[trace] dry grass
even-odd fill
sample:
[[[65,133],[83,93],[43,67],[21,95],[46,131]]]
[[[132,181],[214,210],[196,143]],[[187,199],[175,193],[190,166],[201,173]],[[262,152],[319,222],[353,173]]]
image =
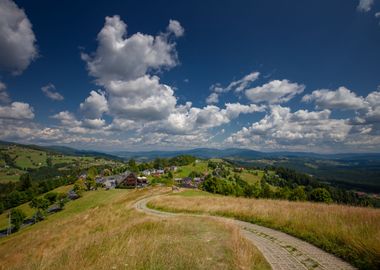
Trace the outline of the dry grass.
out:
[[[0,239],[0,269],[269,269],[268,265],[259,252],[248,242],[242,238],[237,228],[225,223],[221,223],[209,218],[182,217],[165,219],[149,216],[134,210],[131,206],[135,200],[150,193],[154,193],[163,191],[156,189],[134,191],[120,190],[89,192],[82,198],[67,205],[66,210],[51,216],[47,220],[25,229],[6,239]]]
[[[183,196],[179,195],[158,198],[150,203],[151,206],[169,211],[200,213],[206,213],[231,217],[250,222],[260,224],[286,232],[301,238],[341,257],[363,269],[380,269],[380,210],[376,209],[312,203],[308,202],[294,202],[274,200],[262,200],[217,196],[200,195],[196,196]]]

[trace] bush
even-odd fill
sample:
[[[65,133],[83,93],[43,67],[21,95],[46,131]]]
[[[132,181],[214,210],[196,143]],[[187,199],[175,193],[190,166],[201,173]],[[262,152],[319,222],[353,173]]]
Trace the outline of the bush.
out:
[[[49,204],[53,204],[57,199],[58,193],[54,192],[50,192],[44,195],[45,200],[46,199],[51,203]]]
[[[323,202],[328,203],[332,202],[331,194],[324,188],[316,188],[315,190],[314,188],[310,194],[310,200],[317,202]]]
[[[10,214],[11,216],[11,223],[15,232],[19,230],[24,221],[26,217],[26,215],[22,210],[15,208],[16,209],[12,209]]]

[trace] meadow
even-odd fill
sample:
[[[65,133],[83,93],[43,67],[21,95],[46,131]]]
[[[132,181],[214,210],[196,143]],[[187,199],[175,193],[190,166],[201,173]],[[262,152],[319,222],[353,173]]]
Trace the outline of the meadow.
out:
[[[0,269],[219,269],[271,269],[261,254],[253,245],[242,237],[238,229],[230,224],[216,221],[209,218],[188,217],[162,218],[147,215],[133,209],[133,203],[139,198],[164,191],[156,188],[141,190],[102,190],[86,192],[82,198],[68,203],[64,210],[48,217],[48,219],[26,228],[6,238],[0,239]]]
[[[16,207],[14,208],[22,210],[26,215],[26,218],[30,218],[35,214],[36,210],[31,208],[29,205],[29,202],[27,202]],[[8,215],[9,211],[5,211],[1,214],[0,215],[0,230],[6,229],[7,228],[9,224]],[[66,186],[62,186],[52,190],[49,192],[66,193],[72,189],[72,185],[68,185]],[[43,194],[39,196],[44,196],[44,194]]]
[[[361,269],[380,269],[380,209],[353,207],[341,205],[304,202],[292,202],[280,200],[254,199],[239,198],[216,195],[195,191],[186,191],[181,193],[155,199],[148,204],[151,207],[166,211],[194,213],[202,213],[230,217],[280,230],[305,240],[350,262]]]

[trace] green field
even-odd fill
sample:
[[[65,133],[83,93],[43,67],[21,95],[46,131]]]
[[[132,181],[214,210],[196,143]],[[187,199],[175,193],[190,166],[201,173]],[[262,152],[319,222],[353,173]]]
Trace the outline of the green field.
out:
[[[29,201],[28,203],[25,203],[15,208],[22,210],[25,214],[26,214],[27,218],[31,218],[34,214],[36,210],[31,208],[29,205]],[[6,229],[8,225],[8,211],[6,211],[0,215],[0,230]],[[49,192],[60,192],[65,193],[69,191],[72,187],[72,185],[67,185],[69,186],[62,186],[51,191]]]
[[[243,180],[247,182],[249,184],[255,184],[259,182],[262,178],[264,174],[264,171],[260,170],[249,171],[245,170],[239,174]]]
[[[17,182],[20,176],[25,173],[29,169],[37,169],[48,165],[47,161],[50,159],[52,167],[60,163],[60,170],[76,168],[81,168],[86,169],[92,166],[107,165],[116,166],[121,164],[117,161],[107,160],[103,158],[73,156],[69,156],[50,152],[37,150],[30,148],[17,145],[8,145],[10,146],[1,145],[0,154],[6,154],[11,160],[12,164],[6,164],[4,157],[0,156],[0,183]]]
[[[177,172],[174,173],[174,177],[176,177],[180,178],[189,176],[190,173],[194,171],[200,173],[205,173],[209,172],[208,167],[208,162],[206,161],[198,161],[200,162],[195,162],[189,165],[179,167],[177,171]]]

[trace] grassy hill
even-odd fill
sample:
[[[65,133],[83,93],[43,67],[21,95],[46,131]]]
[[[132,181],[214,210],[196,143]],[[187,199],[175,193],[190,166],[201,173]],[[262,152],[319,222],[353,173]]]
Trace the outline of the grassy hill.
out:
[[[107,165],[115,165],[119,163],[118,158],[117,160],[91,155],[87,156],[75,155],[66,155],[51,149],[42,147],[7,143],[2,142],[0,145],[0,183],[6,183],[10,181],[13,182],[18,181],[20,176],[30,170],[33,170],[49,166],[60,166],[60,170],[75,168],[87,168],[91,166]]]
[[[312,203],[308,202],[293,202],[278,200],[250,199],[229,197],[191,190],[156,199],[150,203],[151,207],[167,211],[195,213],[205,213],[230,217],[274,228],[301,238],[341,257],[362,269],[377,269],[380,265],[380,210],[376,209]]]
[[[67,203],[65,210],[50,216],[46,220],[24,229],[6,238],[0,239],[0,269],[219,269],[270,269],[269,265],[255,247],[242,237],[237,229],[231,225],[208,218],[178,217],[170,219],[162,219],[144,214],[133,209],[132,205],[138,199],[148,195],[162,193],[162,188],[139,190],[103,190],[86,192],[83,198]]]
[[[30,218],[35,214],[36,210],[31,208],[29,205],[29,202],[20,205],[14,208],[22,210],[26,215],[26,218]],[[0,230],[3,230],[7,228],[9,224],[8,215],[8,211],[3,212],[5,213],[0,214]],[[72,189],[72,185],[68,185],[66,186],[62,186],[52,190],[52,191],[49,192],[66,193]],[[45,195],[43,194],[39,195],[41,196]]]

